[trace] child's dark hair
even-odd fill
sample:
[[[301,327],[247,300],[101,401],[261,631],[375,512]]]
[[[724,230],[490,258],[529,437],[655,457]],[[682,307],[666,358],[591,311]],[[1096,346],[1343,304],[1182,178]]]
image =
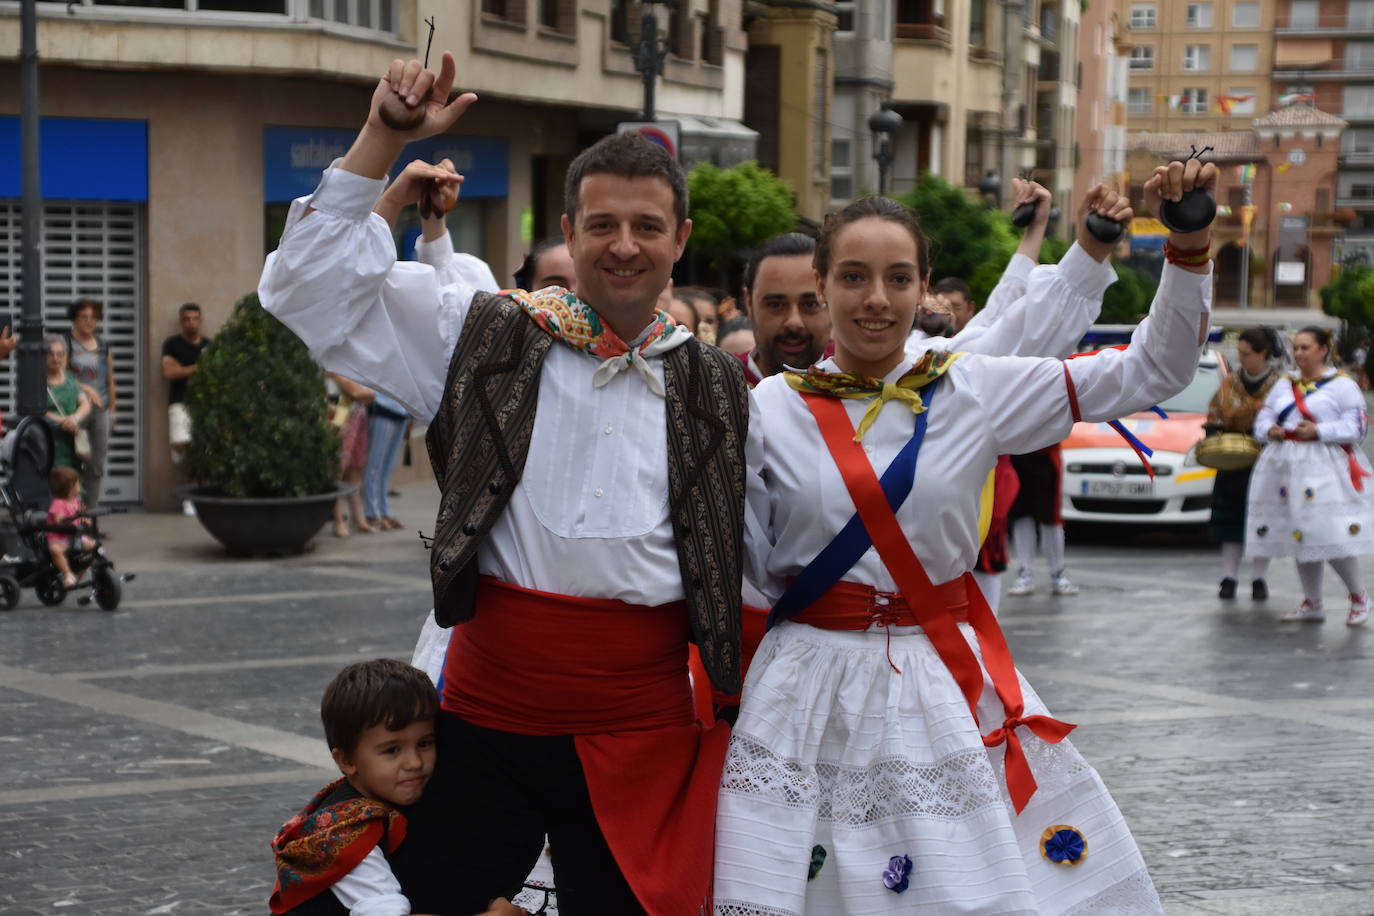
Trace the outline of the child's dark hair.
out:
[[[916,246],[918,267],[922,278],[928,276],[930,268],[928,242],[920,227],[916,213],[908,207],[890,198],[875,196],[870,196],[855,200],[839,210],[827,214],[823,221],[821,234],[816,244],[813,262],[816,271],[823,276],[827,274],[830,264],[831,254],[835,239],[845,227],[860,220],[872,217],[896,223],[909,232]]]
[[[76,486],[80,481],[80,476],[77,471],[69,467],[57,467],[50,472],[49,479],[50,490],[58,499],[69,499]]]
[[[380,723],[390,730],[401,730],[415,722],[437,718],[439,706],[438,697],[433,683],[425,673],[407,664],[391,659],[375,659],[350,665],[337,674],[325,690],[321,703],[321,716],[329,748],[351,753],[355,750],[363,732]]]

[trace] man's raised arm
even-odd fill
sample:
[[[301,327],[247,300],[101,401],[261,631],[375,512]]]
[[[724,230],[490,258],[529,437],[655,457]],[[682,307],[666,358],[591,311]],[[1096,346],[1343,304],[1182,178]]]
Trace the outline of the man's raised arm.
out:
[[[407,143],[446,131],[477,97],[468,93],[448,102],[455,74],[452,55],[446,52],[438,76],[414,62],[395,61],[374,92],[366,122],[348,153],[327,170],[313,195],[293,202],[279,247],[267,259],[258,289],[263,306],[294,330],[324,367],[389,393],[419,417],[432,417],[441,401],[445,374],[474,290],[466,285],[442,283],[430,266],[395,260],[395,246],[388,221],[373,212],[381,197],[389,169]],[[413,103],[425,111],[419,125],[403,132],[386,126],[380,115],[381,106]],[[392,189],[418,201],[422,186],[418,178],[446,180],[440,176],[413,176],[409,186]]]

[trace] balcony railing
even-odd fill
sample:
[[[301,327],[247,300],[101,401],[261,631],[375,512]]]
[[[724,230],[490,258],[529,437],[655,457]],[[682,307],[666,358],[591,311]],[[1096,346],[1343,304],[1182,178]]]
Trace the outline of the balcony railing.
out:
[[[1374,16],[1363,14],[1349,15],[1344,12],[1322,16],[1277,16],[1275,24],[1275,33],[1281,36],[1331,35],[1346,33],[1374,33]]]
[[[1348,151],[1342,150],[1339,155],[1339,160],[1341,164],[1350,165],[1374,165],[1374,151]]]
[[[1317,65],[1275,63],[1274,68],[1275,77],[1286,79],[1300,78],[1311,81],[1362,80],[1374,80],[1374,59],[1364,59],[1334,58]]]
[[[323,25],[326,29],[335,28],[354,34],[361,30],[386,40],[394,40],[397,30],[399,0],[73,0],[67,5],[69,14],[100,21],[123,20],[163,24],[250,25],[257,24],[293,27]],[[39,6],[40,12],[59,5],[46,3]]]

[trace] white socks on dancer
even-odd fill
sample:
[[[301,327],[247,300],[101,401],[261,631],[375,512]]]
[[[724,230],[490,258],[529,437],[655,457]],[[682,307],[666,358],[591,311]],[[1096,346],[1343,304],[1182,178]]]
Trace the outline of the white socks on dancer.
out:
[[[1305,598],[1317,606],[1322,604],[1323,565],[1321,561],[1298,562],[1298,572]],[[1356,557],[1341,557],[1328,561],[1342,581],[1350,595],[1364,595],[1364,588]]]

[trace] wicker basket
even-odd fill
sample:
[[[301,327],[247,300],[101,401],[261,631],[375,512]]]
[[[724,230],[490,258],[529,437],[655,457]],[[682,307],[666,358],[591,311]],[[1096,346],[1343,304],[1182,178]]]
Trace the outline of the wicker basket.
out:
[[[1252,436],[1244,433],[1226,432],[1205,437],[1196,447],[1196,458],[1201,465],[1220,470],[1236,470],[1251,467],[1255,462],[1260,452],[1261,444]]]

